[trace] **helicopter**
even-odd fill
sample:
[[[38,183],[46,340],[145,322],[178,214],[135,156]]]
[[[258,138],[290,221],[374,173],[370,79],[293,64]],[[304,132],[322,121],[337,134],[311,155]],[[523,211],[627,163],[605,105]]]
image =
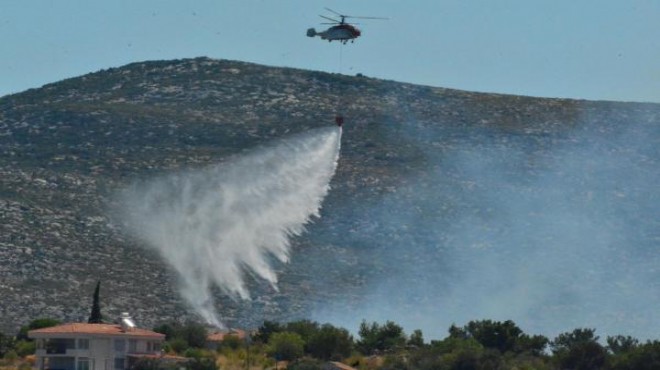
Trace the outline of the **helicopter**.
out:
[[[320,15],[321,18],[331,21],[331,23],[321,23],[324,24],[331,24],[333,26],[324,31],[318,32],[313,28],[309,28],[307,31],[307,37],[313,37],[318,36],[329,42],[336,40],[346,44],[349,40],[352,42],[361,35],[361,31],[352,24],[346,22],[346,18],[361,19],[386,19],[388,18],[376,17],[363,17],[344,15],[328,8],[324,8],[329,12],[333,13],[335,17],[340,17],[340,20],[335,19],[324,15]]]

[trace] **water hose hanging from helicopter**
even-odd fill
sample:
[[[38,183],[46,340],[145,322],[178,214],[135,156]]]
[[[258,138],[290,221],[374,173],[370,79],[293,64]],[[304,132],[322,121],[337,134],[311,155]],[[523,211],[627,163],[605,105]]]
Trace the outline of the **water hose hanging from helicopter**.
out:
[[[352,44],[356,38],[360,37],[361,31],[352,24],[346,22],[346,18],[363,19],[386,19],[388,18],[376,17],[363,17],[344,15],[326,7],[325,9],[333,14],[331,17],[321,15],[319,16],[331,22],[322,23],[333,25],[325,31],[318,32],[313,28],[309,28],[307,31],[307,36],[312,37],[319,36],[320,38],[329,42],[336,41],[340,41],[339,73],[341,76],[342,70],[343,46],[350,40]],[[335,117],[335,123],[341,127],[344,122],[344,117],[338,112]],[[343,96],[340,91],[338,100],[341,100]],[[339,106],[344,101],[340,101],[338,105]],[[337,16],[341,19],[336,19]]]
[[[344,122],[344,118],[342,114],[338,112],[340,108],[343,107],[343,95],[340,90],[338,97],[338,101],[335,117],[335,123],[341,128]],[[339,47],[339,69],[338,73],[341,79],[342,73],[343,45],[345,44],[341,43]]]

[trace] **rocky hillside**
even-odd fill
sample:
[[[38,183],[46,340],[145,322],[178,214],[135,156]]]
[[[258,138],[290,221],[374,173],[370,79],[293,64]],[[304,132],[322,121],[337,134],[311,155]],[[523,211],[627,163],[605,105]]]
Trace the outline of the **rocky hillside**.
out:
[[[551,99],[475,93],[401,83],[360,76],[349,76],[201,58],[183,60],[136,63],[58,82],[0,99],[0,326],[8,332],[36,317],[53,317],[65,320],[86,320],[95,283],[101,279],[103,312],[110,317],[127,310],[145,327],[167,319],[193,317],[176,292],[176,277],[158,257],[126,236],[106,215],[114,192],[132,181],[165,172],[211,164],[276,137],[332,124],[337,111],[346,117],[340,163],[323,210],[323,218],[295,241],[292,263],[278,267],[282,278],[279,292],[252,280],[253,300],[240,303],[218,295],[222,315],[233,325],[250,326],[264,319],[304,318],[327,303],[358,304],[375,282],[398,271],[404,285],[421,279],[405,267],[428,264],[453,271],[441,254],[404,253],[410,245],[451,245],[450,239],[437,237],[451,215],[468,208],[478,215],[485,210],[464,199],[466,193],[442,197],[443,189],[467,189],[484,185],[464,174],[449,158],[467,148],[515,148],[522,157],[511,158],[501,170],[524,182],[525,176],[538,173],[556,148],[575,143],[601,145],[599,140],[632,126],[634,133],[650,132],[657,145],[660,105]],[[392,198],[398,208],[409,204],[422,213],[407,225],[376,220]],[[402,252],[395,261],[384,258],[391,253],[375,253],[384,239],[398,240]],[[642,153],[646,159],[630,164],[641,171],[658,171],[656,150]],[[627,195],[633,205],[657,202],[658,190]],[[444,182],[427,200],[419,200],[415,186],[433,187],[440,171]],[[657,247],[657,234],[639,236],[639,243]],[[410,234],[401,230],[416,224],[425,227]],[[426,225],[429,215],[447,221]],[[393,215],[407,214],[410,209],[390,209]],[[653,220],[646,220],[645,232],[654,228]],[[412,305],[418,297],[402,297]]]

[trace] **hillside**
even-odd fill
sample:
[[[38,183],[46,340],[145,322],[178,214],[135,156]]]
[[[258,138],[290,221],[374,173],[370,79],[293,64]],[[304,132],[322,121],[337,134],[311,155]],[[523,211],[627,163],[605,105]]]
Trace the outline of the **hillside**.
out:
[[[577,101],[476,93],[372,79],[203,58],[137,63],[92,73],[0,99],[0,327],[9,331],[37,316],[85,321],[96,281],[101,279],[103,311],[109,318],[128,311],[144,326],[172,318],[193,317],[176,292],[176,277],[155,254],[139,246],[107,217],[114,193],[136,179],[216,163],[277,137],[331,124],[338,107],[346,118],[339,166],[320,219],[295,241],[291,264],[276,266],[280,272],[279,293],[257,280],[252,281],[252,301],[233,301],[217,293],[225,320],[235,326],[252,326],[266,319],[282,320],[314,317],[343,320],[343,309],[367,315],[369,304],[381,306],[380,316],[395,315],[425,306],[417,313],[419,325],[436,325],[425,318],[437,311],[449,323],[464,319],[451,313],[463,311],[469,315],[510,314],[516,321],[548,329],[548,322],[565,316],[563,311],[592,310],[603,300],[614,303],[601,315],[584,314],[573,318],[577,326],[602,323],[618,312],[620,325],[654,330],[646,305],[658,303],[656,298],[639,298],[637,290],[644,289],[650,297],[660,296],[657,274],[658,220],[657,199],[660,104]],[[494,310],[462,296],[495,289],[483,281],[492,280],[494,266],[515,281],[533,281],[526,289],[513,282],[514,291],[543,287],[544,294],[530,293],[522,306]],[[539,239],[573,247],[561,251],[566,260],[530,247],[535,252],[523,259],[521,245],[539,245]],[[578,220],[566,229],[541,219],[540,213],[564,220],[568,214]],[[481,297],[485,301],[520,299],[501,282],[502,295]],[[581,231],[591,234],[597,249],[583,248]],[[517,209],[502,208],[502,204],[517,199],[529,200]],[[552,313],[534,321],[538,306],[548,307]],[[577,234],[573,239],[557,241],[568,230]],[[562,205],[548,213],[545,202]],[[601,243],[604,229],[614,235]],[[525,217],[508,217],[521,209]],[[603,288],[610,289],[610,298],[603,298]],[[568,205],[580,208],[578,216]],[[544,271],[543,260],[553,268]],[[523,219],[529,228],[518,228]],[[582,263],[597,260],[592,267]]]

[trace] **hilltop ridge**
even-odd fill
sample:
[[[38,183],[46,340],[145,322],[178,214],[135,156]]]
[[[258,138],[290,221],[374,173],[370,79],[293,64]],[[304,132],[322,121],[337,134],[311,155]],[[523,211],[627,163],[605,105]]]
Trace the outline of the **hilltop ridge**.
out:
[[[468,187],[460,169],[448,162],[449,153],[482,146],[513,147],[534,158],[510,170],[522,175],[538,173],[541,159],[552,157],[553,149],[582,139],[587,146],[604,136],[613,135],[626,128],[656,134],[660,118],[660,104],[601,102],[477,93],[329,73],[263,66],[244,62],[197,58],[180,60],[144,62],[104,70],[0,98],[0,284],[0,327],[12,330],[34,318],[47,316],[74,322],[87,316],[94,284],[101,278],[103,310],[112,316],[128,310],[143,326],[192,315],[176,293],[176,278],[158,257],[132,240],[107,216],[114,192],[133,181],[158,174],[217,163],[271,139],[333,123],[333,116],[339,111],[346,117],[340,162],[320,220],[294,242],[293,262],[277,267],[281,276],[279,293],[258,281],[252,281],[253,300],[238,303],[218,294],[223,316],[231,325],[254,326],[264,319],[284,320],[305,317],[327,301],[358,302],[365,289],[383,276],[390,263],[372,255],[381,237],[397,235],[398,231],[369,222],[374,208],[390,196],[405,204],[411,184],[433,184],[429,173],[441,171],[450,182],[446,187]],[[402,267],[419,263],[446,263],[441,257],[410,256],[398,260]],[[446,215],[457,211],[463,200],[459,197],[447,202]],[[632,164],[646,170],[654,168],[658,157],[650,157],[648,162]],[[593,139],[583,135],[585,130],[594,130]],[[405,272],[401,279],[413,279],[414,275]],[[650,243],[651,235],[640,243]]]

